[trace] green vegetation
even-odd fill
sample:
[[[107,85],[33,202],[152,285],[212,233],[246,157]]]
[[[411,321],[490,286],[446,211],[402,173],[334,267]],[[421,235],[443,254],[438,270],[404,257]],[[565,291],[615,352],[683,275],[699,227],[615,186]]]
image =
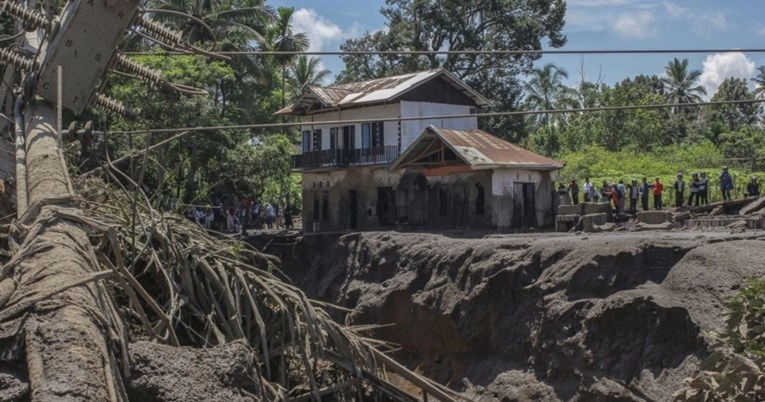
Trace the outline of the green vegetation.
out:
[[[565,21],[566,2],[562,0],[521,0],[515,1],[493,0],[451,0],[431,1],[409,0],[386,0],[381,12],[386,19],[387,29],[365,34],[361,38],[347,40],[340,48],[345,51],[461,51],[507,49],[541,50],[544,39],[551,48],[559,48],[567,42],[562,32]],[[377,56],[369,55],[346,55],[342,57],[345,67],[337,79],[343,83],[441,67],[452,73],[493,102],[488,111],[518,110],[523,96],[520,75],[529,72],[540,55],[530,54],[509,56],[500,54],[451,53],[445,56],[432,53],[422,56],[407,54]],[[492,133],[518,133],[521,140],[523,133],[523,118],[498,117],[481,120],[481,127]]]
[[[595,145],[581,151],[564,154],[560,157],[568,163],[561,173],[561,181],[567,182],[575,178],[580,182],[588,177],[598,186],[605,180],[614,183],[621,179],[628,184],[633,178],[639,181],[646,176],[651,183],[658,176],[668,189],[676,178],[677,172],[682,172],[688,181],[692,172],[706,172],[710,180],[710,202],[722,200],[718,177],[726,160],[721,150],[707,139],[699,143],[685,146],[673,145],[655,148],[652,153],[638,154],[631,151],[609,151],[601,146]],[[748,170],[731,167],[730,172],[734,180],[734,196],[742,197],[746,190],[746,186],[752,174]],[[664,200],[674,202],[674,192],[665,189]],[[765,172],[758,172],[754,174],[761,183],[765,177]]]
[[[675,59],[665,67],[665,76],[640,76],[628,78],[612,86],[582,80],[576,88],[565,87],[560,80],[546,79],[545,71],[550,70],[562,76],[566,72],[551,66],[533,70],[527,85],[535,90],[527,93],[526,104],[530,109],[551,110],[566,108],[573,103],[578,108],[604,108],[627,105],[657,105],[665,103],[686,105],[670,108],[647,107],[639,109],[568,113],[558,113],[555,119],[532,117],[527,118],[528,136],[524,142],[527,147],[568,162],[562,176],[566,180],[589,177],[599,184],[601,180],[615,181],[622,179],[661,177],[666,184],[672,184],[677,172],[687,173],[705,171],[710,175],[712,186],[711,200],[717,199],[715,179],[723,165],[730,165],[736,184],[736,193],[741,196],[752,173],[761,172],[765,158],[765,133],[761,124],[762,107],[758,104],[746,103],[691,107],[687,105],[700,102],[705,89],[696,84],[700,71],[687,71],[688,61]],[[754,100],[762,87],[751,93],[744,79],[727,78],[710,99],[714,102]],[[548,102],[540,109],[538,93],[553,94],[556,102]]]
[[[161,87],[150,87],[142,82],[119,76],[111,76],[107,90],[109,95],[140,111],[142,117],[152,128],[203,127],[232,126],[259,123],[276,123],[281,120],[272,114],[301,92],[303,87],[326,77],[315,59],[237,55],[228,60],[213,60],[203,55],[191,56],[138,56],[136,61],[161,73],[167,81],[205,89],[210,96],[186,96]],[[159,192],[172,194],[187,203],[205,204],[217,195],[235,195],[294,207],[300,205],[299,175],[293,175],[290,168],[290,156],[298,139],[298,129],[248,129],[226,130],[212,129],[189,134],[162,147],[144,179],[145,190],[150,193]],[[302,51],[308,48],[307,35],[293,32],[292,20],[295,9],[288,8],[272,9],[262,0],[226,0],[213,2],[160,1],[152,2],[147,6],[168,12],[156,12],[155,17],[165,24],[183,33],[184,39],[201,48],[230,51],[275,50]],[[111,155],[122,155],[132,149],[145,147],[144,134],[113,135],[108,138]],[[140,37],[128,38],[123,46],[130,50],[162,51],[156,44]],[[110,131],[142,130],[147,123],[117,119],[108,123]],[[172,134],[153,134],[149,142],[156,143],[172,136]],[[206,24],[209,29],[196,21],[182,16],[178,12],[192,15]]]
[[[719,342],[712,346],[712,351],[702,364],[700,374],[686,380],[686,387],[675,393],[675,401],[760,401],[765,387],[765,324],[765,280],[750,280],[728,304],[729,312],[725,331],[721,334]]]

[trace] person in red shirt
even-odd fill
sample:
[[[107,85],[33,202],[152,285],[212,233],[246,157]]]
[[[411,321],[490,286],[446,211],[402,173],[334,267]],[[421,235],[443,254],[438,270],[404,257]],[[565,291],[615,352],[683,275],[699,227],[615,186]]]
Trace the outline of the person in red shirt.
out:
[[[663,185],[660,181],[660,177],[656,177],[654,185],[653,183],[654,207],[655,209],[660,210],[662,209],[662,199]]]

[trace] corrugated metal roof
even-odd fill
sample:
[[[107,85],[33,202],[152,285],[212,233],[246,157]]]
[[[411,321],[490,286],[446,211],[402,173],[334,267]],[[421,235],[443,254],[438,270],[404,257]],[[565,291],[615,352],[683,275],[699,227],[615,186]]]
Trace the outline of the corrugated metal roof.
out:
[[[445,80],[476,102],[480,107],[491,103],[484,97],[451,74],[441,68],[437,69],[388,77],[366,81],[322,87],[314,86],[309,87],[304,95],[294,104],[280,110],[275,114],[290,114],[298,112],[314,100],[318,101],[324,108],[356,106],[390,101],[400,96],[435,77],[443,76]]]
[[[537,154],[479,129],[474,129],[465,131],[440,128],[430,125],[391,166],[391,169],[398,169],[412,166],[416,167],[415,155],[419,155],[426,150],[434,138],[438,138],[449,148],[465,163],[476,170],[504,167],[540,170],[557,170],[564,167],[564,163]]]

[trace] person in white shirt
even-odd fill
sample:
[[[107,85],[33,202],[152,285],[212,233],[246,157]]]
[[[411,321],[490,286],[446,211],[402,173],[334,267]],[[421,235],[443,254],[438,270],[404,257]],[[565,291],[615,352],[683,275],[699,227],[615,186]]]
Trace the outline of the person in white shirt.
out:
[[[591,202],[592,200],[591,194],[594,186],[591,183],[589,178],[586,178],[583,187],[584,198],[584,202]]]
[[[270,203],[267,203],[265,209],[265,221],[269,229],[273,229],[273,224],[276,219],[276,216],[275,211],[273,207]]]

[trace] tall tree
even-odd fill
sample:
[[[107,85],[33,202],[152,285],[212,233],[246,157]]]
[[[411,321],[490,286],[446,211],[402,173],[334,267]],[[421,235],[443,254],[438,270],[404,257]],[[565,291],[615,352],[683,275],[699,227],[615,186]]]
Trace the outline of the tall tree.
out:
[[[701,102],[702,98],[701,95],[706,95],[706,90],[702,85],[696,84],[701,75],[701,71],[697,70],[688,71],[688,59],[681,60],[674,58],[665,68],[665,77],[663,77],[665,92],[665,99],[672,104],[685,104]],[[680,111],[687,111],[687,108],[680,107],[676,107],[672,109],[676,113]]]
[[[171,81],[206,89],[211,96],[186,97],[159,87],[149,91],[144,85],[120,78],[112,80],[109,89],[112,95],[134,108],[140,107],[144,117],[152,121],[152,126],[158,128],[186,126],[216,126],[242,124],[254,118],[264,122],[273,121],[272,112],[278,108],[278,99],[273,99],[273,82],[278,73],[271,60],[248,55],[238,55],[227,61],[213,61],[205,57],[151,57],[139,58],[140,63],[162,71],[163,77]],[[153,18],[184,34],[184,39],[199,48],[207,50],[244,51],[254,50],[258,44],[263,42],[267,29],[274,22],[274,11],[261,0],[197,0],[191,1],[169,0],[147,2],[147,8],[154,9]],[[241,147],[248,147],[251,137],[265,133],[254,129],[192,134],[179,141],[165,145],[159,155],[159,163],[166,168],[150,173],[145,182],[159,186],[172,187],[187,201],[206,196],[211,189],[230,191],[248,189],[236,189],[237,183],[225,169],[231,165],[230,160],[238,155],[234,150]],[[110,140],[113,149],[130,146],[117,137]],[[156,44],[146,42],[133,42],[132,45],[149,49]],[[131,127],[129,123],[117,122],[123,128]]]
[[[759,115],[763,109],[759,103],[748,103],[717,105],[711,107],[711,124],[722,126],[724,131],[738,131],[747,126],[752,126],[757,123]],[[751,101],[755,100],[755,96],[749,89],[745,79],[735,78],[726,78],[721,84],[712,98],[712,101]]]
[[[757,99],[761,99],[765,98],[765,65],[757,67],[757,75],[751,79],[755,83],[756,87],[754,93]]]
[[[263,47],[267,50],[283,52],[300,52],[308,49],[309,43],[309,39],[305,33],[294,33],[293,20],[295,9],[291,7],[279,7],[276,20],[267,30]],[[293,55],[278,55],[273,58],[281,67],[282,108],[286,106],[286,88],[287,68],[290,63],[296,57]]]
[[[386,75],[443,67],[493,101],[492,110],[504,111],[517,109],[522,95],[520,82],[516,78],[521,74],[530,72],[534,61],[539,58],[539,54],[481,54],[469,51],[518,50],[542,50],[542,40],[546,38],[549,47],[560,47],[566,43],[566,37],[562,34],[566,5],[564,0],[387,0],[380,11],[386,19],[387,30],[364,34],[362,38],[346,41],[341,49],[349,51],[359,50],[392,51],[425,51],[426,55],[398,53],[373,56],[350,54],[343,57],[346,68],[339,76],[339,81],[345,82],[375,78]],[[482,127],[501,136],[523,127],[522,119],[499,118],[482,121]],[[447,54],[438,52],[453,51]]]
[[[533,68],[528,81],[524,84],[525,98],[525,102],[528,107],[534,110],[541,111],[551,111],[560,108],[573,107],[577,101],[576,96],[573,90],[564,84],[564,80],[568,78],[568,74],[565,69],[558,67],[551,63],[547,63],[542,68]],[[558,118],[552,119],[550,113],[545,112],[535,115],[534,119],[538,125],[550,127],[562,122],[563,118],[562,114],[556,114]]]
[[[251,40],[261,40],[268,25],[273,19],[273,10],[265,4],[263,0],[197,0],[193,1],[183,0],[157,0],[149,2],[150,8],[154,2],[154,7],[157,11],[156,17],[182,31],[185,39],[194,44],[208,45],[214,41],[218,41],[222,47],[234,47],[240,49],[249,48]],[[181,14],[187,14],[195,18],[186,18]]]
[[[289,76],[290,96],[293,100],[301,95],[307,87],[320,85],[324,80],[328,78],[331,73],[329,70],[322,68],[321,59],[314,57],[308,57],[304,55],[298,57],[290,66]]]
[[[185,40],[201,48],[228,51],[254,51],[256,44],[262,42],[268,28],[274,21],[274,10],[262,0],[154,0],[149,2],[149,7],[158,10],[154,14],[154,18],[182,32]],[[254,94],[261,94],[267,90],[261,84],[270,80],[271,67],[260,58],[248,55],[235,55],[229,63],[235,72],[236,80],[234,85],[221,81],[214,91],[215,98],[220,102],[224,115],[231,106],[234,112],[243,116],[248,107],[242,108],[237,106],[253,102]],[[184,17],[184,13],[194,18]]]

